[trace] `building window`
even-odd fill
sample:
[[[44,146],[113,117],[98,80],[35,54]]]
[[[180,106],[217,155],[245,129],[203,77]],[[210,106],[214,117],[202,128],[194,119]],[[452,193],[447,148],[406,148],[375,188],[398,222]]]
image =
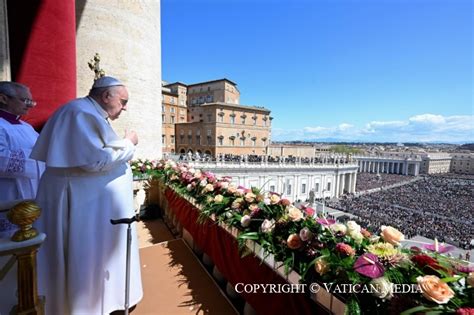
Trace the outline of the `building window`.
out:
[[[221,123],[225,122],[224,121],[224,116],[223,115],[219,115],[218,121]]]
[[[171,107],[170,110],[171,113],[175,113],[175,108],[173,107]]]
[[[165,123],[165,115],[162,115],[162,123]]]
[[[230,146],[234,146],[235,142],[234,143],[234,138],[232,138],[228,139],[231,140],[229,142]]]
[[[230,118],[230,122],[231,124],[235,124],[235,116],[231,116]]]
[[[174,104],[174,98],[172,97],[170,97],[170,103],[173,104]]]
[[[207,138],[207,144],[210,145],[212,144],[212,137],[208,135]]]
[[[208,114],[207,117],[207,121],[210,122],[212,121],[212,114]]]
[[[292,188],[291,184],[288,184],[287,187],[287,195],[291,195]]]
[[[180,143],[183,144],[184,144],[184,136],[182,133],[180,136]]]
[[[303,183],[301,189],[301,193],[304,194],[306,193],[306,185],[307,184]]]
[[[275,186],[274,185],[270,185],[270,192],[275,192]]]
[[[219,137],[218,140],[218,144],[219,146],[223,146],[223,137]]]
[[[252,146],[256,146],[256,139],[254,138],[251,139]]]
[[[165,112],[165,107],[166,106],[162,105],[162,112]]]
[[[166,136],[164,135],[162,135],[162,144],[166,144]]]
[[[185,103],[183,99],[180,100],[180,105],[183,106],[185,105]]]
[[[171,119],[171,123],[174,124],[175,122],[175,116],[171,116],[170,119]]]
[[[242,124],[245,124],[246,123],[246,119],[244,118],[242,118]]]
[[[212,136],[212,131],[213,130],[209,129],[207,131],[207,136]]]
[[[242,138],[240,140],[240,146],[245,146],[245,140],[246,139]]]
[[[319,192],[319,183],[315,183],[315,192]]]
[[[208,95],[206,99],[208,103],[212,102],[212,96],[210,95]]]
[[[176,136],[172,135],[170,137],[170,143],[173,144],[175,143],[175,137]]]
[[[327,183],[327,191],[331,191],[331,183],[329,183],[331,182]]]
[[[256,125],[257,123],[257,116],[254,116],[252,117],[253,121],[253,125]]]

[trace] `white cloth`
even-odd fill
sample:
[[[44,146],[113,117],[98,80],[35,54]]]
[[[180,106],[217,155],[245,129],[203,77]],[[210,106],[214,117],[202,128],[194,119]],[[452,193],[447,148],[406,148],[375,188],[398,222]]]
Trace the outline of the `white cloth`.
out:
[[[131,170],[127,162],[133,157],[134,145],[128,140],[120,139],[104,118],[103,114],[91,98],[83,98],[72,101],[55,112],[44,127],[32,152],[31,156],[46,163],[46,170],[40,182],[37,201],[44,211],[36,226],[48,236],[39,252],[38,259],[39,293],[46,296],[46,314],[107,314],[115,310],[124,309],[126,263],[127,225],[112,226],[109,220],[134,216]],[[131,268],[130,285],[130,305],[138,304],[142,297],[142,289],[136,228],[132,224]]]
[[[0,116],[0,203],[6,203],[13,200],[30,199],[35,198],[39,180],[44,169],[43,163],[30,159],[29,156],[32,148],[36,141],[38,134],[30,125],[22,121],[18,124],[12,124]],[[17,284],[17,265],[15,264],[9,271],[0,283],[0,314],[8,314],[13,306],[18,303],[16,294]],[[0,238],[10,238],[11,236],[18,227],[12,224],[7,220],[5,211],[0,211]],[[10,256],[4,256],[0,258],[0,269],[4,266],[10,258]],[[1,206],[0,210],[5,210],[9,208]]]
[[[29,124],[22,122],[19,124],[12,124],[0,117],[0,201],[7,201],[17,199],[35,199],[39,179],[44,168],[43,163],[39,163],[35,160],[29,158],[32,149],[38,137],[38,133]]]

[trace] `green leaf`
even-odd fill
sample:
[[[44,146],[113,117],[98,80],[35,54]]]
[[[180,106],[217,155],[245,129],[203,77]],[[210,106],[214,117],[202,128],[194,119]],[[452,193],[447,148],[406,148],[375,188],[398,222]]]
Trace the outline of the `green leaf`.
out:
[[[399,315],[407,315],[420,312],[424,312],[425,313],[430,311],[434,311],[437,309],[435,308],[429,307],[421,305],[421,306],[414,307],[403,312]]]
[[[359,305],[355,298],[350,298],[348,302],[347,304],[346,302],[346,306],[345,310],[344,315],[359,315],[361,314],[361,310]]]
[[[244,239],[257,240],[259,239],[259,233],[257,232],[249,232],[245,233],[242,233],[238,235],[239,240],[240,239]]]

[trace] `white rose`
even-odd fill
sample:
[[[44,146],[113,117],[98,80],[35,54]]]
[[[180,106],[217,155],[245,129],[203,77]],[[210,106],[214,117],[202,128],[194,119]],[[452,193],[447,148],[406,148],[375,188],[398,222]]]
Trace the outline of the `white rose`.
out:
[[[251,222],[251,217],[248,215],[244,215],[241,219],[241,224],[243,228],[244,226],[244,228],[249,226]]]
[[[186,191],[191,191],[193,188],[191,184],[188,184],[186,188],[188,190]]]
[[[355,232],[353,231],[349,233],[349,236],[354,239],[354,240],[357,244],[361,244],[364,238],[364,237],[361,232]]]
[[[214,197],[214,201],[217,203],[221,203],[222,202],[224,197],[221,195],[219,194]]]
[[[343,224],[339,223],[335,223],[335,224],[330,225],[330,229],[335,232],[341,232],[342,234],[346,234],[347,230],[347,227]]]
[[[359,225],[354,221],[349,221],[346,223],[347,229],[347,233],[350,234],[354,232],[359,233],[360,233],[361,229],[360,225]]]
[[[357,244],[361,244],[364,239],[364,235],[361,234],[363,233],[357,232],[352,232],[348,234],[350,235],[348,236],[352,237]]]
[[[380,277],[375,279],[371,280],[370,285],[374,286],[374,290],[372,290],[372,294],[377,297],[377,298],[390,300],[393,296],[393,284],[385,277]]]
[[[206,179],[202,179],[204,180],[200,181],[200,186],[205,187],[207,184],[207,180]]]
[[[275,222],[272,218],[272,220],[265,219],[262,224],[261,227],[261,231],[264,233],[269,233],[273,230],[275,223]]]
[[[280,201],[280,197],[276,194],[271,194],[270,199],[270,203],[272,204],[276,204]]]
[[[212,184],[208,184],[204,187],[203,192],[210,192],[214,191],[214,188]]]

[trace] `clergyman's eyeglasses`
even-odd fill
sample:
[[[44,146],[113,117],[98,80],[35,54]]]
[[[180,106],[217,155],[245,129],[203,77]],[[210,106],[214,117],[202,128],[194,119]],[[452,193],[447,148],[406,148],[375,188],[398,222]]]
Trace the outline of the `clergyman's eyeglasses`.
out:
[[[30,106],[36,106],[37,102],[33,100],[28,98],[24,98],[13,96],[7,95],[8,97],[17,99],[23,102],[25,105]]]

